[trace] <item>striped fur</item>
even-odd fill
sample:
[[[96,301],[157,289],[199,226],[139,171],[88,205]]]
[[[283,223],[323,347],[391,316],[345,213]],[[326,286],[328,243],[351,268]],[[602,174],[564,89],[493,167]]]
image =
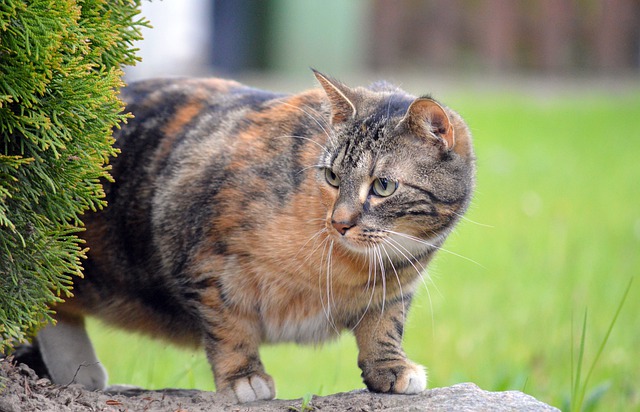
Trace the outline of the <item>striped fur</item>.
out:
[[[115,183],[106,183],[108,209],[85,217],[85,238],[90,251],[83,280],[76,285],[76,297],[56,309],[67,317],[97,316],[110,323],[188,345],[204,346],[213,370],[218,390],[232,391],[241,402],[275,397],[274,385],[261,364],[257,349],[261,343],[286,341],[317,343],[336,337],[344,328],[355,333],[360,351],[358,362],[369,390],[411,394],[425,389],[425,370],[407,360],[401,346],[405,316],[423,270],[468,205],[473,190],[474,159],[469,131],[458,114],[428,98],[416,98],[382,82],[369,88],[351,88],[316,72],[321,87],[294,95],[273,94],[221,79],[179,79],[146,81],[129,86],[122,94],[134,118],[115,134],[121,154],[112,161]],[[388,196],[379,196],[374,186],[396,191]]]

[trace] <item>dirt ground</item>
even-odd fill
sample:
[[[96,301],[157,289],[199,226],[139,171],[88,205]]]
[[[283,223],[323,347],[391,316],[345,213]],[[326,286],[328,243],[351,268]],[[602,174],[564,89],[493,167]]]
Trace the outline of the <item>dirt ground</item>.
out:
[[[150,412],[159,411],[177,412],[222,411],[242,412],[263,411],[267,412],[284,411],[306,412],[311,410],[364,412],[377,411],[473,411],[477,410],[508,411],[554,411],[558,410],[519,392],[486,392],[472,384],[460,384],[445,388],[430,389],[416,396],[375,394],[362,390],[322,397],[314,397],[304,409],[301,399],[264,401],[241,405],[236,404],[233,399],[212,392],[170,389],[150,391],[138,389],[129,389],[123,392],[89,392],[76,385],[59,386],[51,384],[48,379],[40,378],[26,365],[14,365],[10,359],[0,360],[0,412],[71,411],[98,411],[113,412],[136,411]]]

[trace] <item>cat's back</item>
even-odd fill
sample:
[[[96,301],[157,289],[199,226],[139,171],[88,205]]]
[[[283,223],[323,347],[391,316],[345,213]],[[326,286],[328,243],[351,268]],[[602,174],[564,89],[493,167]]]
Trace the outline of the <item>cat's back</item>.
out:
[[[128,136],[134,136],[137,143],[168,145],[167,139],[177,142],[181,141],[188,132],[192,135],[197,135],[200,131],[198,122],[204,120],[209,130],[217,124],[225,122],[229,123],[231,119],[238,118],[240,114],[253,110],[257,110],[266,102],[283,96],[277,94],[249,87],[231,80],[212,78],[193,79],[189,78],[168,78],[166,79],[152,79],[132,83],[122,90],[121,99],[126,103],[126,111],[131,113],[133,117],[121,131],[116,131],[115,136],[117,140],[116,146],[133,145]],[[133,153],[128,152],[126,157],[132,157]]]
[[[189,336],[199,334],[197,316],[189,317],[191,300],[205,288],[184,273],[204,244],[209,261],[212,255],[226,255],[226,241],[206,233],[204,228],[223,233],[212,221],[224,221],[226,240],[234,231],[240,237],[243,230],[264,220],[263,216],[297,192],[305,175],[300,172],[304,165],[315,160],[301,159],[302,155],[316,157],[318,147],[310,141],[290,137],[307,133],[304,129],[319,127],[305,111],[320,107],[322,99],[318,90],[295,95],[278,94],[249,87],[234,81],[211,78],[207,79],[157,79],[133,83],[123,89],[121,96],[132,116],[114,135],[120,154],[111,161],[114,182],[106,182],[105,189],[108,207],[100,212],[87,215],[84,220],[87,230],[83,235],[91,251],[85,266],[86,280],[78,285],[76,292],[83,309],[129,328],[148,330],[147,324],[154,325],[150,332],[169,336],[179,330]],[[265,182],[277,182],[272,191]],[[254,213],[245,208],[258,208],[262,213]]]

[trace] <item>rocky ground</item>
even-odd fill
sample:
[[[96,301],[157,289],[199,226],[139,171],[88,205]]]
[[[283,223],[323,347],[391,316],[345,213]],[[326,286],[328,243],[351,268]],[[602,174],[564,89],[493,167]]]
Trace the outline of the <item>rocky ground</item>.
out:
[[[0,412],[71,411],[101,411],[110,412],[139,411],[150,412],[157,411],[180,412],[219,411],[246,412],[257,411],[273,412],[278,411],[294,411],[305,412],[314,410],[331,411],[451,411],[558,411],[522,392],[486,392],[470,382],[449,387],[430,389],[421,394],[412,396],[375,394],[362,390],[314,398],[304,407],[301,399],[265,401],[239,405],[231,399],[212,392],[172,389],[148,391],[137,389],[103,392],[89,392],[76,385],[60,386],[51,384],[49,380],[40,378],[26,365],[15,365],[9,360],[0,360]]]

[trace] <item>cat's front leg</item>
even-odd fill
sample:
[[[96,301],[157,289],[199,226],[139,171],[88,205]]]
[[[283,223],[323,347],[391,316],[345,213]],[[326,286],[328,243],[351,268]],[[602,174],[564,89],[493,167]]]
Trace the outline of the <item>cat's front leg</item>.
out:
[[[217,390],[222,393],[232,393],[240,403],[273,399],[275,395],[275,387],[273,379],[265,371],[259,356],[260,337],[255,321],[237,314],[232,316],[219,314],[214,322],[208,322],[208,328],[205,334],[204,341],[206,353],[213,370]]]
[[[422,392],[426,387],[427,379],[424,367],[410,361],[406,356],[401,346],[404,324],[405,314],[403,313],[408,306],[407,297],[404,301],[388,302],[382,313],[378,310],[369,309],[362,320],[354,330],[359,350],[358,365],[362,371],[363,380],[369,390],[375,392],[406,394],[414,394]]]

